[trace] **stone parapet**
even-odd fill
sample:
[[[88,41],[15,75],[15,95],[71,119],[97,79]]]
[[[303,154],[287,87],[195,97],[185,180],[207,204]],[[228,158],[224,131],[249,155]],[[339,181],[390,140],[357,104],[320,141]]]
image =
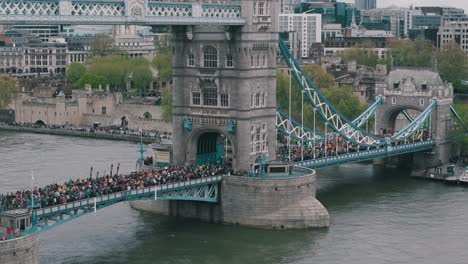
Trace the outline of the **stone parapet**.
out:
[[[4,241],[0,241],[0,263],[11,264],[39,264],[38,247],[39,243],[37,237],[37,233],[34,234],[13,239]]]

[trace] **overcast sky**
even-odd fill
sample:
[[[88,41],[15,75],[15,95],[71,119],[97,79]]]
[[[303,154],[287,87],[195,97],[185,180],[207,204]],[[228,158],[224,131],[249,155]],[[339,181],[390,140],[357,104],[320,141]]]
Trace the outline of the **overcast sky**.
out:
[[[411,5],[412,4],[415,6],[443,6],[463,8],[465,11],[465,13],[468,13],[468,0],[376,0],[377,2],[377,6],[378,8],[382,7],[386,7],[391,5],[394,4],[398,6],[407,7]],[[343,0],[346,2],[354,2],[354,0]]]

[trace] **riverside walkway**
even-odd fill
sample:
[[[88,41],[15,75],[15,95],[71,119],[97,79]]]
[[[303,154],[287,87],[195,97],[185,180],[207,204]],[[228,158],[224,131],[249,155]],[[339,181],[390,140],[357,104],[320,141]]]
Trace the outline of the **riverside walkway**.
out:
[[[0,123],[0,130],[7,131],[23,132],[30,133],[45,134],[67,136],[80,137],[100,139],[117,140],[121,141],[142,142],[147,144],[156,143],[160,143],[163,141],[171,140],[167,138],[162,138],[157,135],[160,133],[152,132],[146,133],[141,137],[139,132],[125,133],[117,133],[117,130],[115,133],[96,131],[91,131],[90,128],[82,128],[78,129],[62,128],[34,127],[23,126],[15,125],[9,125],[4,123]]]

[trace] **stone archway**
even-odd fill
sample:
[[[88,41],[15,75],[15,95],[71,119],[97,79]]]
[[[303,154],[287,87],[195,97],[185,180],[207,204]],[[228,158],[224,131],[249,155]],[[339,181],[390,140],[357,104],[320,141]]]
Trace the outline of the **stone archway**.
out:
[[[128,129],[128,122],[129,122],[127,117],[126,116],[122,116],[120,119],[121,123],[120,124],[121,127],[125,129]]]
[[[382,129],[384,132],[384,134],[389,134],[388,130],[391,129],[393,133],[402,129],[407,126],[410,122],[406,116],[404,115],[404,111],[411,116],[412,120],[421,114],[424,110],[424,109],[411,105],[400,105],[388,108],[387,108],[382,117],[377,123],[376,129],[378,134],[382,134]]]
[[[143,118],[146,119],[152,119],[152,114],[150,112],[146,112],[143,114]]]
[[[46,123],[45,122],[41,120],[37,120],[35,123],[36,126],[45,127],[46,125]]]
[[[232,165],[232,161],[235,152],[232,138],[220,131],[215,129],[201,129],[193,132],[189,142],[190,142],[186,158],[187,162],[193,164],[211,164],[220,163],[230,167]]]

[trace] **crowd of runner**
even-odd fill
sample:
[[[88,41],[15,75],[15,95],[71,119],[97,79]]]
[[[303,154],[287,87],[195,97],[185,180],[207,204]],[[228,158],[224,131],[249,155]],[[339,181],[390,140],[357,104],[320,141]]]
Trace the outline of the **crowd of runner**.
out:
[[[47,207],[71,202],[118,192],[136,189],[169,183],[187,181],[193,179],[204,178],[212,176],[225,174],[227,170],[225,166],[218,164],[212,165],[188,166],[171,166],[138,173],[134,173],[127,175],[106,175],[101,177],[72,180],[67,181],[61,184],[51,184],[44,187],[34,189],[34,206]],[[31,190],[24,190],[5,194],[0,194],[0,211],[26,207],[31,205]]]
[[[342,138],[338,136],[332,137],[324,141],[320,141],[315,143],[309,142],[305,143],[302,147],[300,141],[295,141],[295,144],[291,143],[289,150],[288,147],[286,135],[278,139],[279,141],[276,160],[297,162],[303,160],[301,159],[307,160],[335,156],[369,149],[367,147],[359,146],[356,144],[347,142]],[[425,128],[417,132],[407,140],[402,140],[390,143],[393,145],[398,145],[403,144],[406,142],[417,142],[424,141],[430,138],[430,130]],[[388,130],[382,129],[382,136],[392,136],[395,132],[392,130]],[[289,161],[289,155],[291,156]]]

